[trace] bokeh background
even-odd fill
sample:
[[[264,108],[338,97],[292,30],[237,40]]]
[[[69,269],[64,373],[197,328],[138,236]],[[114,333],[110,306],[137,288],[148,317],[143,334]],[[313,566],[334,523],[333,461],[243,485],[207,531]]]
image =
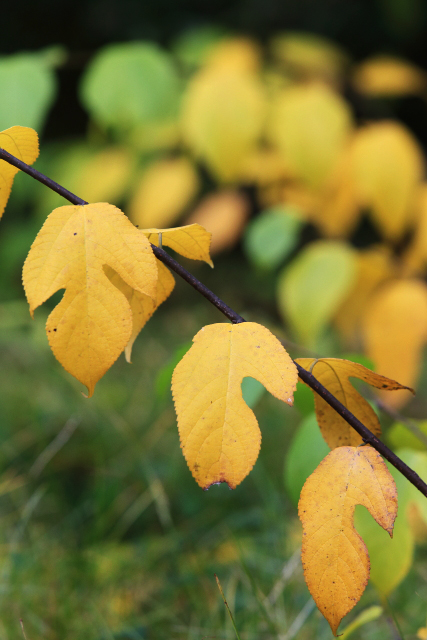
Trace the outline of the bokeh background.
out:
[[[416,388],[416,398],[398,392],[380,396],[363,389],[381,419],[386,442],[427,478],[427,373],[425,346],[427,339],[427,191],[425,171],[427,136],[427,4],[422,0],[247,0],[183,1],[94,0],[19,2],[6,1],[0,49],[0,130],[19,124],[39,131],[41,153],[34,166],[90,202],[108,201],[122,208],[140,228],[163,228],[198,221],[212,231],[215,269],[182,259],[183,264],[247,319],[260,322],[286,341],[292,356],[347,357]],[[78,638],[110,640],[232,638],[236,637],[213,575],[218,574],[242,640],[330,638],[330,628],[316,609],[304,583],[299,556],[301,532],[295,509],[302,484],[328,450],[316,424],[310,390],[299,386],[294,408],[284,407],[251,378],[243,382],[244,397],[257,415],[263,435],[261,454],[250,476],[233,492],[223,485],[204,492],[194,483],[180,450],[170,388],[171,373],[201,326],[224,319],[182,281],[142,331],[133,348],[131,366],[121,356],[87,401],[80,385],[54,360],[43,328],[48,314],[61,296],[56,295],[30,318],[21,283],[21,266],[37,232],[50,211],[65,202],[23,174],[18,174],[0,229],[0,443],[0,637],[22,638],[21,618],[28,640]],[[360,508],[356,523],[371,552],[372,579],[360,603],[342,624],[347,638],[427,638],[427,507],[397,475],[401,504],[393,542]]]

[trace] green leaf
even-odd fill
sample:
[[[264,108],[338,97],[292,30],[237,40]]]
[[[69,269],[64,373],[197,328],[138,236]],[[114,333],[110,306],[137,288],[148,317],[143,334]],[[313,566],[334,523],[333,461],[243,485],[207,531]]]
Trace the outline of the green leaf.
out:
[[[247,405],[251,408],[255,407],[265,391],[265,387],[257,380],[249,377],[244,377],[242,383],[242,394],[243,398]]]
[[[80,90],[82,102],[93,118],[103,125],[123,130],[131,129],[141,125],[172,119],[176,113],[179,91],[179,80],[170,56],[156,45],[147,43],[127,43],[111,45],[105,48],[96,56],[89,66],[83,78]]]
[[[292,440],[286,455],[285,463],[284,476],[285,486],[292,501],[297,505],[302,487],[309,475],[311,475],[318,465],[330,451],[320,432],[314,412],[302,421]]]
[[[267,269],[273,269],[279,265],[289,254],[295,246],[302,223],[293,210],[288,207],[275,207],[262,212],[247,228],[244,241],[245,251],[249,258],[256,266]]]
[[[298,256],[279,276],[278,289],[278,302],[281,313],[290,324],[298,340],[308,347],[316,347],[316,342],[351,288],[355,278],[356,264],[353,250],[347,245],[338,241],[316,241],[303,250]]]
[[[0,83],[3,99],[0,103],[0,131],[18,124],[35,129],[40,133],[49,109],[56,95],[56,78],[50,64],[42,55],[26,53],[9,56],[0,57]]]
[[[196,68],[202,65],[213,48],[217,44],[226,37],[227,33],[223,28],[216,26],[204,26],[190,29],[186,31],[178,37],[173,46],[173,51],[181,64],[190,69]]]
[[[369,607],[363,611],[348,625],[344,629],[339,636],[341,640],[346,640],[358,629],[362,626],[377,619],[378,617],[382,615],[383,611],[382,606],[374,605]]]
[[[387,433],[387,438],[393,450],[400,448],[404,448],[422,451],[426,451],[426,445],[413,433],[409,429],[405,424],[396,421],[390,428]],[[427,437],[427,421],[417,421],[416,425]]]

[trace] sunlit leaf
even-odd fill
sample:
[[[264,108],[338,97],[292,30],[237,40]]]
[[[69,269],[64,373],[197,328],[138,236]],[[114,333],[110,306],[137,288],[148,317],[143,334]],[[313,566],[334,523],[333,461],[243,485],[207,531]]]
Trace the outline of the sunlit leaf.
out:
[[[103,125],[125,130],[144,124],[170,119],[176,114],[179,90],[179,80],[170,56],[155,44],[138,42],[110,45],[100,50],[85,71],[80,89],[82,101],[92,117]]]
[[[38,137],[36,132],[32,129],[25,127],[15,126],[0,132],[0,147],[30,165],[35,161],[39,154]],[[2,216],[10,194],[14,177],[18,173],[18,169],[1,159],[0,164],[0,175],[1,179],[0,188],[0,217]]]
[[[135,224],[141,228],[151,227],[162,228],[167,226],[176,220],[176,219],[191,202],[195,196],[199,187],[199,181],[195,167],[186,157],[160,160],[150,165],[143,174],[129,205],[129,214]]]
[[[371,406],[353,386],[348,378],[357,378],[379,389],[395,390],[407,388],[395,381],[379,375],[359,364],[348,360],[333,358],[299,358],[295,360],[304,368],[309,371],[354,415],[372,432],[379,437],[381,430],[379,420]],[[314,392],[317,421],[325,440],[331,449],[345,445],[354,446],[362,444],[362,438],[336,411],[319,396]]]
[[[257,77],[249,73],[208,68],[198,73],[191,82],[184,98],[182,118],[183,133],[185,140],[195,155],[203,161],[217,178],[223,181],[232,181],[238,178],[241,165],[247,154],[252,151],[261,134],[264,117],[264,98],[262,88]]]
[[[365,544],[354,528],[353,518],[355,505],[360,504],[367,508],[379,525],[391,535],[397,512],[397,495],[395,483],[379,454],[371,447],[339,447],[330,453],[307,480],[302,490],[299,505],[299,515],[303,525],[302,559],[306,583],[318,607],[330,624],[333,634],[336,635],[340,621],[358,602],[366,586],[369,576],[369,558]]]
[[[101,203],[82,206],[71,205],[58,208],[50,214],[36,238],[24,264],[23,275],[24,286],[31,313],[58,290],[65,289],[65,295],[48,317],[46,329],[50,345],[55,355],[65,369],[87,386],[89,397],[93,394],[95,385],[125,348],[132,334],[132,314],[130,306],[124,295],[110,282],[103,269],[104,265],[110,266],[131,288],[156,299],[157,271],[156,262],[147,238],[133,226],[123,213],[110,204]]]
[[[290,208],[284,207],[277,207],[263,212],[247,227],[245,238],[245,247],[246,253],[251,261],[256,265],[262,268],[273,269],[279,265],[287,256],[292,250],[297,242],[299,232],[303,223],[300,217],[295,215],[295,211]]]
[[[239,239],[249,216],[249,201],[245,195],[231,190],[222,190],[206,196],[198,205],[191,215],[186,220],[186,224],[199,224],[212,234],[211,245],[210,251],[212,255],[226,249],[233,247]]]
[[[313,346],[335,313],[338,307],[352,286],[355,278],[356,264],[353,250],[345,244],[334,241],[318,241],[305,248],[281,274],[278,283],[278,302],[281,313],[290,324],[297,337],[303,344]]]
[[[398,380],[409,387],[415,387],[421,363],[421,350],[427,339],[427,287],[423,281],[408,279],[386,283],[373,295],[367,306],[364,316],[362,325],[365,344],[365,352],[375,364],[375,370],[379,373]],[[399,406],[411,398],[408,392],[398,393],[393,392],[384,396],[385,403],[394,406]]]
[[[414,215],[414,203],[416,192],[423,173],[423,160],[421,151],[416,140],[404,126],[396,122],[388,121],[369,125],[360,129],[354,137],[352,149],[352,157],[354,176],[361,203],[370,209],[373,219],[387,239],[392,240],[399,238],[412,222]]]
[[[349,108],[342,98],[322,84],[310,84],[291,87],[280,93],[274,101],[269,129],[269,137],[272,143],[278,146],[285,160],[301,179],[309,186],[315,189],[322,187],[330,176],[348,140],[352,127],[352,120]]]
[[[353,84],[356,90],[367,95],[375,97],[380,96],[398,96],[424,93],[427,87],[427,76],[423,70],[404,60],[390,56],[376,56],[365,61],[358,65],[355,70],[353,76]]]
[[[184,257],[195,260],[203,260],[213,268],[213,264],[209,254],[211,239],[211,233],[198,224],[190,225],[168,229],[144,229],[142,230],[150,242],[159,246],[159,235],[161,232],[162,241],[162,245],[169,247]]]
[[[238,325],[217,324],[204,327],[193,339],[193,345],[175,369],[172,380],[172,390],[177,414],[181,445],[189,467],[198,484],[206,490],[214,483],[227,482],[230,488],[235,488],[246,476],[254,465],[259,453],[261,436],[255,416],[243,400],[241,385],[243,377],[255,378],[274,396],[291,405],[298,375],[295,366],[279,341],[265,328],[255,323],[246,322]]]

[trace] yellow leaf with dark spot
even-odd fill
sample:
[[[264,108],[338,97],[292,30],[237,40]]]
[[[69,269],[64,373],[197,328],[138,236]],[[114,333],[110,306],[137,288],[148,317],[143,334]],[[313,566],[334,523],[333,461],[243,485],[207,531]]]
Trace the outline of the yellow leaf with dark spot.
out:
[[[359,364],[348,360],[333,358],[299,358],[295,361],[306,370],[310,370],[320,383],[371,431],[379,437],[381,430],[379,420],[370,405],[352,385],[349,378],[357,378],[379,389],[395,390],[408,388],[395,381],[379,375]],[[316,415],[323,437],[331,449],[345,445],[354,446],[361,444],[363,438],[327,403],[314,391]]]
[[[213,268],[213,264],[209,253],[212,234],[199,224],[193,224],[185,226],[167,229],[146,229],[142,230],[150,242],[159,246],[159,235],[161,232],[162,238],[162,245],[169,247],[184,257],[195,260],[203,260]]]
[[[64,296],[48,317],[46,328],[50,345],[55,355],[65,369],[87,386],[89,397],[93,394],[95,385],[125,348],[132,334],[132,311],[126,298],[110,281],[102,268],[108,264],[131,288],[156,299],[157,272],[156,261],[147,238],[134,227],[125,215],[114,206],[104,203],[81,206],[70,205],[56,209],[50,214],[36,238],[26,259],[23,270],[23,282],[31,313],[61,288],[66,290]]]
[[[301,493],[298,511],[303,527],[302,561],[307,586],[319,609],[328,621],[335,636],[341,620],[358,602],[366,586],[369,576],[369,558],[366,546],[354,527],[354,509],[357,504],[365,506],[380,526],[392,536],[393,527],[397,512],[397,495],[395,483],[380,455],[371,447],[340,447],[329,453],[305,483]]]
[[[31,165],[37,158],[39,154],[38,137],[36,131],[27,127],[15,126],[0,132],[0,147],[24,162]],[[0,163],[0,217],[2,216],[10,194],[14,177],[19,170],[15,167],[5,161],[1,160]]]
[[[260,449],[261,435],[257,421],[252,411],[243,400],[241,384],[244,377],[252,377],[261,382],[272,395],[291,405],[297,381],[296,367],[279,341],[263,326],[250,322],[235,325],[227,324],[216,324],[203,327],[193,339],[193,345],[173,371],[172,388],[182,449],[188,465],[197,483],[205,489],[216,483],[225,482],[233,489],[249,474],[256,461]]]

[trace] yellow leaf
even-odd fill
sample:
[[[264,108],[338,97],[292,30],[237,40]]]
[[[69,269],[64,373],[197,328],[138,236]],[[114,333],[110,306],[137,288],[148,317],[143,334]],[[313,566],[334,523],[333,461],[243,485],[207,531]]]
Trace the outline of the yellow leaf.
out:
[[[156,259],[158,272],[157,289],[157,294],[155,299],[136,290],[130,286],[112,269],[108,267],[104,267],[104,271],[112,283],[126,296],[132,312],[132,333],[124,351],[127,362],[131,363],[131,356],[133,345],[139,333],[158,307],[168,298],[175,285],[175,279],[168,269],[160,261]]]
[[[410,279],[385,283],[371,299],[365,311],[362,326],[365,343],[365,353],[374,362],[376,371],[383,375],[399,380],[409,387],[414,387],[417,379],[421,362],[422,348],[427,339],[427,288],[424,282]],[[391,406],[399,406],[409,399],[409,393],[396,394],[391,392],[384,397],[384,401]]]
[[[213,264],[209,253],[212,234],[198,224],[192,224],[184,226],[168,229],[146,229],[142,230],[150,242],[158,246],[159,242],[159,233],[162,233],[162,245],[169,247],[184,257],[195,260],[203,260],[213,267]]]
[[[378,453],[370,447],[340,447],[330,452],[307,480],[302,490],[299,503],[299,516],[303,525],[302,559],[306,583],[319,609],[329,622],[334,636],[341,620],[358,602],[366,586],[369,576],[369,558],[365,544],[354,528],[353,518],[355,505],[360,504],[367,508],[380,526],[384,528],[391,536],[397,512],[397,494],[394,480]]]
[[[193,338],[194,344],[176,367],[172,379],[172,388],[182,449],[188,465],[197,483],[205,489],[216,483],[225,482],[234,489],[249,473],[256,461],[260,447],[261,436],[257,421],[253,413],[243,400],[241,384],[244,377],[252,377],[261,382],[271,394],[292,405],[297,379],[296,367],[279,341],[263,326],[250,322],[235,325],[217,324],[206,326]]]
[[[252,72],[256,73],[259,69],[261,61],[261,50],[258,44],[254,41],[247,38],[240,37],[238,38],[228,38],[222,40],[212,47],[205,61],[205,65],[212,69],[227,71],[248,72]]]
[[[381,431],[380,422],[370,405],[352,385],[349,378],[357,378],[379,389],[395,390],[408,388],[395,381],[379,375],[359,364],[348,360],[333,358],[299,358],[295,360],[305,369],[311,371],[318,380],[324,386],[371,431],[379,437]],[[356,446],[362,443],[362,438],[349,424],[318,395],[314,392],[316,415],[323,437],[331,449],[345,445]]]
[[[261,148],[255,150],[244,158],[241,168],[241,181],[245,183],[254,183],[261,186],[281,181],[288,180],[295,177],[294,173],[291,170],[286,164],[283,158],[277,149]]]
[[[361,319],[370,298],[379,285],[388,279],[394,277],[396,270],[390,252],[385,246],[381,245],[364,251],[356,252],[356,266],[357,270],[356,281],[346,297],[341,304],[333,321],[347,345],[357,348],[360,343]]]
[[[417,193],[416,200],[416,225],[414,237],[404,257],[405,266],[408,273],[413,273],[419,271],[423,271],[427,263],[427,183],[422,183]]]
[[[58,290],[65,289],[65,295],[48,317],[46,328],[50,345],[56,357],[67,371],[87,386],[90,397],[93,393],[95,385],[125,348],[132,334],[132,313],[128,302],[123,294],[110,282],[103,269],[104,265],[109,265],[130,287],[152,298],[156,297],[157,270],[156,261],[146,237],[135,228],[120,210],[106,202],[81,206],[65,206],[54,210],[47,219],[35,240],[25,262],[23,270],[23,282],[31,313]]]
[[[190,84],[184,99],[182,122],[184,139],[196,156],[206,163],[208,167],[219,180],[229,182],[239,178],[241,165],[245,158],[254,148],[261,134],[264,118],[264,94],[258,78],[253,74],[241,72],[207,68],[196,75]]]
[[[420,640],[427,640],[427,627],[423,627],[417,630],[417,638]]]
[[[376,56],[365,61],[356,67],[353,77],[353,84],[357,91],[374,97],[379,96],[401,96],[409,94],[423,94],[427,86],[427,77],[423,70],[415,66],[404,60],[389,56]]]
[[[186,220],[187,225],[197,223],[209,231],[212,235],[210,250],[212,255],[226,249],[233,247],[239,239],[249,216],[250,205],[248,200],[245,195],[231,190],[224,190],[209,195],[204,198],[190,216]]]
[[[152,227],[162,228],[173,222],[191,202],[197,193],[199,186],[199,181],[194,165],[185,157],[160,160],[148,167],[137,187],[129,206],[129,214],[134,224],[141,228]]]
[[[323,186],[331,174],[347,141],[352,128],[352,120],[349,108],[342,98],[322,84],[311,84],[291,87],[280,93],[274,101],[269,129],[269,138],[272,143],[278,146],[286,162],[309,187],[317,189]]]
[[[37,158],[39,154],[38,137],[36,131],[27,127],[15,126],[0,132],[0,147],[18,158],[24,162],[31,165]],[[0,175],[1,179],[0,188],[0,218],[5,209],[11,190],[14,177],[19,170],[3,160],[0,163]]]
[[[362,204],[370,208],[374,220],[386,238],[393,241],[399,238],[412,222],[414,215],[414,198],[423,173],[423,160],[421,151],[416,140],[406,128],[396,122],[391,121],[368,125],[357,132],[353,140],[352,153],[353,172],[357,190]]]

